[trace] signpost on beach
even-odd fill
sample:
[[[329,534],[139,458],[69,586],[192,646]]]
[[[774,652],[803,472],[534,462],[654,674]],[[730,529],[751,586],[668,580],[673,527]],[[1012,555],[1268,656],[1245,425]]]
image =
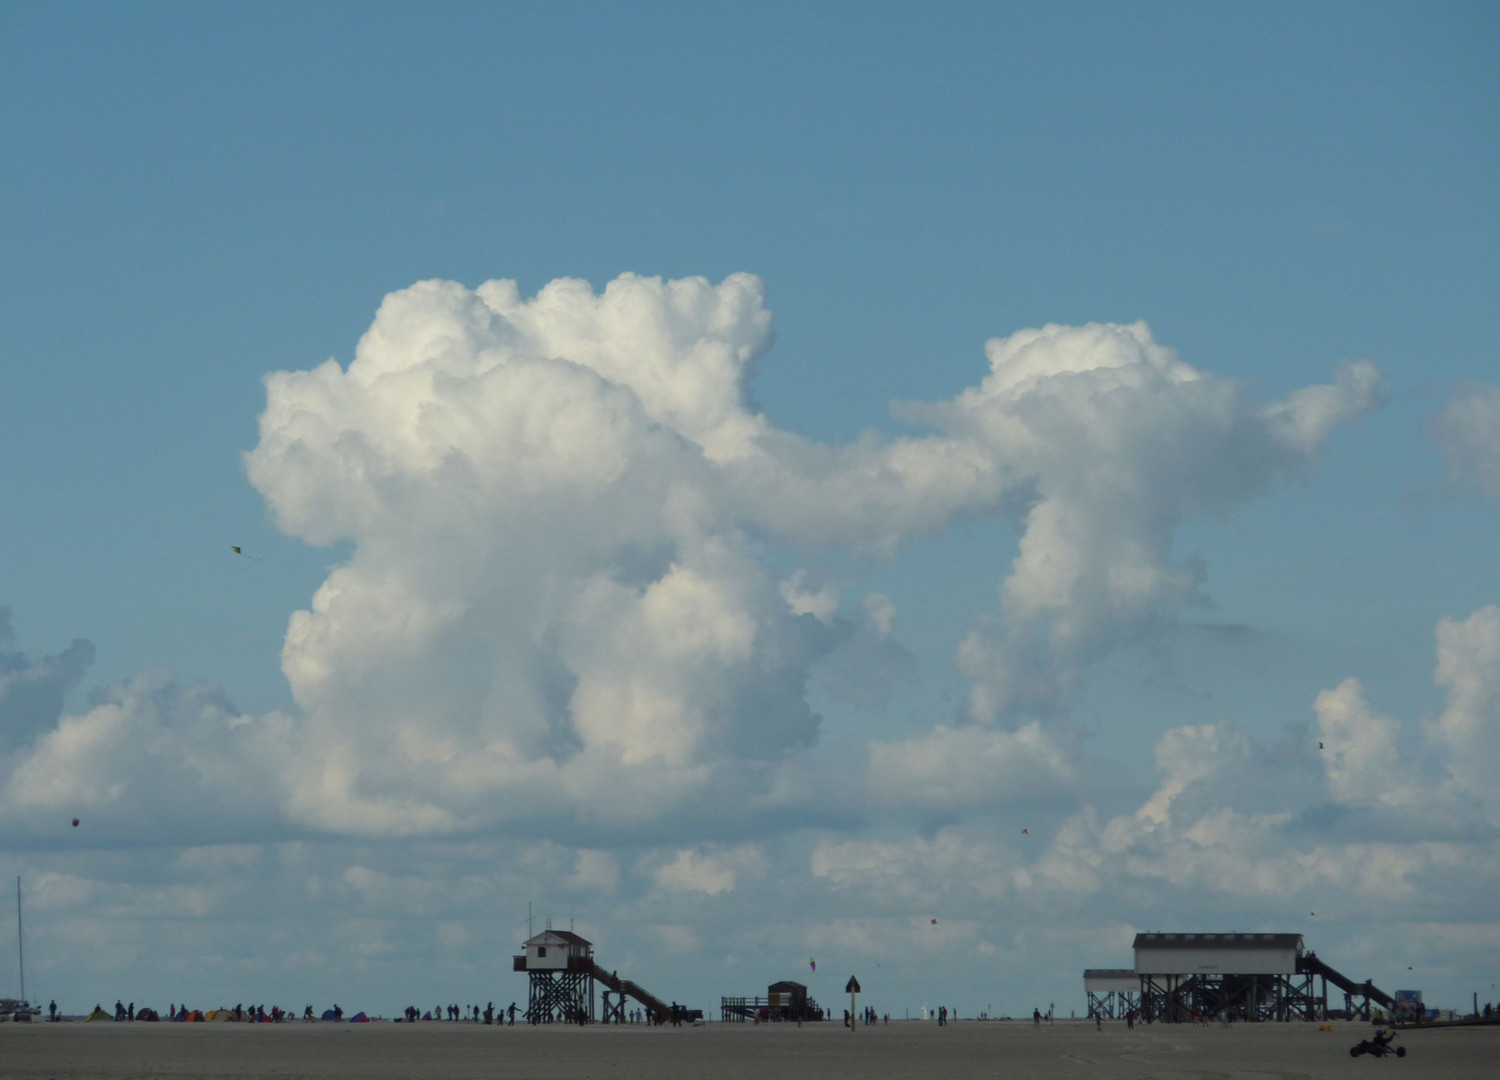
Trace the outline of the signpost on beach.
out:
[[[851,1007],[849,1012],[850,1022],[850,1028],[853,1032],[857,1027],[857,1015],[855,1005],[856,996],[861,988],[857,978],[851,975],[845,989],[851,996]]]

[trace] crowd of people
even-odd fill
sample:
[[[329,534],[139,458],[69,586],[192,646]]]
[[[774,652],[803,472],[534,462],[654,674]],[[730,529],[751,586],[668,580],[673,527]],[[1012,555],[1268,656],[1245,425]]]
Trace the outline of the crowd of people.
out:
[[[186,1004],[170,1003],[166,1016],[151,1008],[137,1008],[135,1003],[117,1000],[112,1014],[97,1004],[87,1019],[123,1022],[187,1022],[228,1021],[258,1023],[293,1022],[297,1017],[293,1010],[274,1006],[236,1004],[233,1008],[222,1007],[209,1010],[196,1009]],[[514,1026],[519,1009],[515,1002],[497,1010],[491,1001],[482,1012],[478,1006],[440,1005],[426,1012],[414,1006],[408,1007],[396,1022],[439,1021],[483,1023]],[[338,1003],[318,1014],[310,1003],[305,1007],[300,1018],[302,1022],[328,1021],[341,1023],[345,1018],[344,1010]],[[62,1016],[55,1000],[48,1005],[48,1019],[54,1022],[61,1020]],[[359,1013],[350,1019],[365,1019],[365,1013]]]
[[[447,1021],[454,1022],[465,1021],[487,1025],[496,1024],[513,1026],[518,1012],[518,1005],[513,1001],[508,1008],[502,1007],[497,1011],[493,1002],[489,1002],[482,1012],[477,1004],[462,1007],[456,1004],[435,1006],[432,1010],[424,1012],[418,1006],[409,1006],[404,1010],[403,1017],[406,1022],[431,1021]]]
[[[296,1014],[291,1010],[275,1006],[237,1004],[232,1008],[202,1010],[173,1002],[165,1016],[150,1008],[137,1009],[136,1003],[117,1000],[112,1014],[97,1004],[89,1020],[189,1022],[224,1021],[259,1023],[281,1023],[296,1020]],[[426,1011],[417,1006],[408,1006],[394,1022],[466,1022],[485,1025],[514,1026],[519,1015],[528,1024],[573,1023],[587,1022],[587,1016],[569,1015],[564,1009],[533,1014],[530,1010],[521,1010],[513,1000],[509,1005],[497,1008],[491,1001],[482,1009],[477,1005],[440,1004]],[[642,1009],[623,1013],[624,1023],[670,1023],[679,1027],[688,1011],[674,1003],[669,1017],[654,1018]],[[329,1021],[342,1022],[346,1015],[338,1003],[317,1015],[310,1003],[301,1014],[301,1022]],[[62,1018],[55,1000],[49,1004],[49,1019],[55,1022]],[[358,1013],[352,1020],[364,1019],[366,1014]]]

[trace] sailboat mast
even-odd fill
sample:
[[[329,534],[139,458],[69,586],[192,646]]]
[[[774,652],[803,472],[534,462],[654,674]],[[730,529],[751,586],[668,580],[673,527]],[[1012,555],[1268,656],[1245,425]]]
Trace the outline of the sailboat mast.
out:
[[[22,917],[21,878],[18,874],[16,887],[17,903],[18,941],[18,958],[20,973],[20,981],[22,1003],[29,1004],[29,1000],[26,995],[24,976],[24,939]]]

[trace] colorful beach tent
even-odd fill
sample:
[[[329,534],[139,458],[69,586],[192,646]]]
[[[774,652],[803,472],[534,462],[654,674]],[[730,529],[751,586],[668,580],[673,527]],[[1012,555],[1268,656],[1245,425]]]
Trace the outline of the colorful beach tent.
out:
[[[108,1021],[113,1022],[113,1015],[100,1008],[97,1008],[87,1016],[87,1022],[100,1021]]]
[[[366,1023],[370,1022],[368,1016],[362,1011],[351,1017],[349,1022],[354,1023]]]
[[[321,1015],[321,1019],[325,1021],[334,1021],[336,1018],[334,1011],[331,1009],[326,1009]]]

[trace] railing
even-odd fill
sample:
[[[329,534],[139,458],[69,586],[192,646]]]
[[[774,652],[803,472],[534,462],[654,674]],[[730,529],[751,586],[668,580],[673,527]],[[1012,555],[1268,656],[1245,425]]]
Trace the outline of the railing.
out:
[[[810,996],[802,1007],[795,1006],[785,997],[779,997],[774,1004],[771,999],[764,997],[721,997],[721,1022],[813,1020],[823,1015],[820,1006]]]

